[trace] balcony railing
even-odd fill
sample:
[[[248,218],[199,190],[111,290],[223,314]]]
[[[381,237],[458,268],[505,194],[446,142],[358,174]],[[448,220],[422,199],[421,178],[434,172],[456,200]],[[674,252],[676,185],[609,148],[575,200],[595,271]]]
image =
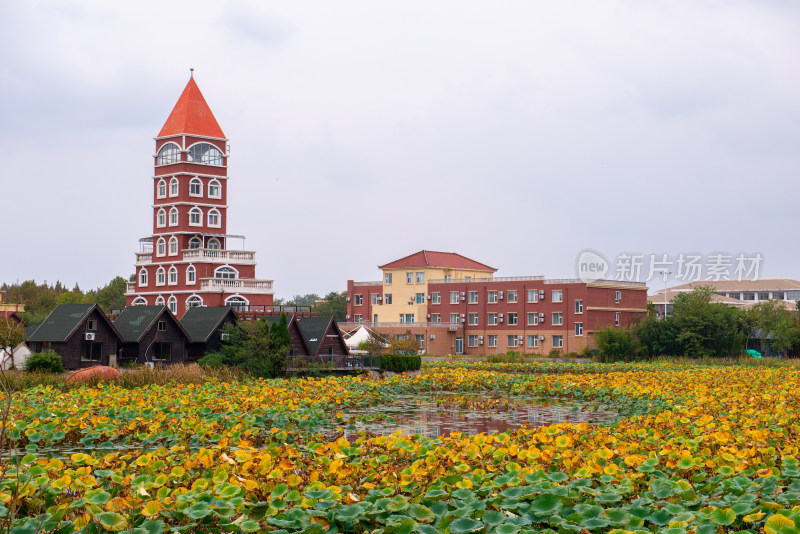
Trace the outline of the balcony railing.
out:
[[[340,327],[347,328],[354,328],[360,326],[364,326],[370,328],[393,327],[401,327],[410,328],[419,327],[456,329],[461,327],[466,323],[455,322],[457,323],[445,322],[370,322],[365,321],[361,322],[346,322],[338,323]]]
[[[186,249],[182,251],[184,260],[189,260],[210,261],[216,263],[227,263],[231,261],[238,263],[255,263],[255,251],[198,248],[196,249]]]
[[[126,282],[126,294],[131,294],[135,292],[136,286],[136,282],[133,282],[130,281]]]
[[[543,281],[546,284],[580,284],[587,283],[591,285],[614,285],[619,286],[642,287],[647,287],[645,282],[624,281],[604,279],[600,279],[590,282],[586,282],[579,279],[547,279]]]
[[[383,282],[381,281],[363,281],[361,282],[354,282],[354,286],[356,287],[361,286],[373,286],[377,285],[378,286],[382,286]]]
[[[544,280],[544,276],[520,276],[518,277],[495,277],[491,278],[487,277],[476,278],[434,279],[429,280],[429,284],[444,283],[448,284],[463,283],[474,283],[497,282],[533,281],[539,281]]]
[[[273,280],[241,279],[206,278],[200,278],[201,290],[220,290],[224,292],[238,292],[243,291],[248,293],[269,294],[273,294]]]
[[[136,253],[136,265],[148,264],[152,262],[152,251],[150,252],[144,252]]]

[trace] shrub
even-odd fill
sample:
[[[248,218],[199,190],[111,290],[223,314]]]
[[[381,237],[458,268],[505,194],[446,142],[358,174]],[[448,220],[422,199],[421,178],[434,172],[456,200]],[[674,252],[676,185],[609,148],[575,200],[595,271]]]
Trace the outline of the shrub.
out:
[[[556,348],[552,349],[551,349],[549,353],[549,357],[553,358],[557,358],[561,357],[561,350]]]
[[[594,351],[588,346],[586,346],[582,351],[580,355],[581,357],[586,358],[593,358],[594,354]]]
[[[65,370],[61,356],[52,351],[46,351],[44,352],[31,354],[27,359],[25,367],[27,371],[34,371],[54,373],[63,373]]]
[[[628,328],[622,328],[610,326],[600,330],[595,333],[595,340],[599,353],[600,362],[631,361],[637,358],[638,342],[632,330]]]
[[[410,370],[420,370],[422,363],[421,355],[390,354],[380,356],[380,361],[381,371],[402,372]]]

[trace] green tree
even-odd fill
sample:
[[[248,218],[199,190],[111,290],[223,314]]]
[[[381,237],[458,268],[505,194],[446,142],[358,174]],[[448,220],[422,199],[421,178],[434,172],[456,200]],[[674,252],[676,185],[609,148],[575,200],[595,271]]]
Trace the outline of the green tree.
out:
[[[604,362],[623,361],[631,361],[637,359],[638,342],[633,332],[630,328],[609,326],[595,332],[594,337],[595,343],[599,353],[600,361]]]
[[[329,292],[321,302],[316,303],[312,310],[318,315],[323,316],[332,315],[339,322],[345,321],[347,312],[346,291],[341,292]]]
[[[675,322],[678,333],[677,337],[684,355],[697,358],[701,357],[728,356],[741,353],[746,340],[746,333],[740,317],[740,309],[712,302],[714,291],[712,287],[698,287],[691,292],[679,294],[674,300],[672,318]]]
[[[26,340],[23,323],[18,321],[11,315],[3,315],[0,319],[0,369],[7,367],[16,367],[16,363],[14,360],[14,349]],[[4,364],[8,358],[8,365]]]
[[[633,331],[640,344],[642,352],[647,356],[651,358],[657,356],[678,356],[682,354],[681,344],[678,340],[678,331],[676,323],[671,315],[664,318],[659,318],[654,315],[649,315],[642,321],[633,327]]]
[[[788,355],[788,351],[800,344],[800,321],[797,311],[788,309],[779,301],[773,300],[756,303],[749,312],[755,327],[761,330],[763,336],[770,334],[772,346],[783,352],[784,356]]]

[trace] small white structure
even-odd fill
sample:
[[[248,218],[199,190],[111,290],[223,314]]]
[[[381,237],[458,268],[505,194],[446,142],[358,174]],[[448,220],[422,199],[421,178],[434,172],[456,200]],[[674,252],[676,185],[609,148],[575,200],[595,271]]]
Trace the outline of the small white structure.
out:
[[[383,336],[376,334],[369,329],[362,325],[352,332],[348,334],[344,334],[346,346],[351,350],[358,349],[359,345],[363,342],[369,341],[372,336],[374,335],[380,338]],[[384,347],[388,346],[388,344],[384,343]]]
[[[13,364],[16,369],[24,369],[28,358],[32,352],[25,343],[21,343],[12,351],[10,347],[6,347],[0,350],[0,368],[4,370],[9,370],[12,366],[12,353],[13,355]]]

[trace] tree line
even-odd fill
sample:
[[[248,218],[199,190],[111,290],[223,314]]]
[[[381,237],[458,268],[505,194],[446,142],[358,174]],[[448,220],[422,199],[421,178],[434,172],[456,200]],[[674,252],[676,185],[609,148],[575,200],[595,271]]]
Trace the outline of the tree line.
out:
[[[699,287],[692,291],[678,295],[672,303],[672,313],[663,318],[656,317],[654,306],[650,305],[648,316],[628,328],[607,327],[594,333],[595,341],[601,359],[605,361],[648,359],[659,356],[685,356],[696,358],[738,356],[753,348],[755,339],[768,340],[772,347],[786,357],[800,353],[800,302],[796,303],[795,309],[787,308],[782,301],[771,300],[757,303],[752,308],[742,309],[713,302],[714,290],[709,287]]]

